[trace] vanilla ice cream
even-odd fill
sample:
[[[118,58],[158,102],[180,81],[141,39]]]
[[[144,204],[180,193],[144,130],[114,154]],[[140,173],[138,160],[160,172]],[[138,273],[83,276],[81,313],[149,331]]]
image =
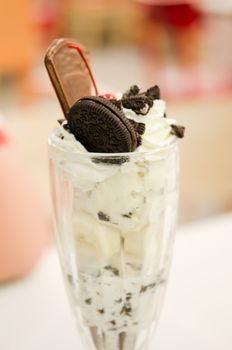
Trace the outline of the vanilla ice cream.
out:
[[[165,101],[155,100],[153,106],[147,115],[138,115],[131,110],[123,108],[123,112],[131,120],[145,124],[145,132],[142,136],[142,144],[132,153],[111,155],[116,161],[110,163],[102,161],[103,155],[87,152],[84,146],[62,125],[51,134],[49,144],[62,153],[62,157],[53,158],[63,177],[70,179],[72,190],[71,227],[68,228],[73,241],[73,247],[62,245],[61,249],[72,249],[69,253],[73,260],[67,261],[64,267],[68,282],[73,290],[72,300],[85,322],[91,329],[95,327],[105,332],[138,334],[138,331],[148,329],[158,313],[166,282],[170,258],[170,250],[176,215],[178,186],[177,179],[178,168],[177,137],[173,134],[171,125],[176,124],[175,120],[164,117],[165,109]],[[112,350],[118,347],[112,345]]]

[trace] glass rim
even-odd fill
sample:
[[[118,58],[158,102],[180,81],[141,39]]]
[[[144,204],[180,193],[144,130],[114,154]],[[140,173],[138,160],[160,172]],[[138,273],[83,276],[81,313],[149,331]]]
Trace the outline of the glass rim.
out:
[[[48,137],[48,143],[49,149],[53,149],[61,153],[61,154],[65,154],[85,157],[87,156],[99,158],[106,158],[133,157],[147,155],[152,155],[157,154],[164,151],[167,151],[173,148],[178,145],[179,139],[177,138],[173,138],[173,139],[170,143],[155,147],[151,149],[144,151],[123,152],[113,153],[91,152],[87,152],[89,151],[84,152],[77,150],[72,150],[71,152],[63,147],[55,141],[53,137],[54,135],[52,132]]]

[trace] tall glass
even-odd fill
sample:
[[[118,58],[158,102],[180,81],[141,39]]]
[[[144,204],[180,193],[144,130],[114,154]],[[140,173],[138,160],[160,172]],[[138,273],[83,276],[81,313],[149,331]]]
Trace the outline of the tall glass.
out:
[[[171,259],[178,200],[178,149],[177,140],[168,146],[142,153],[105,154],[93,153],[67,152],[52,134],[49,138],[49,158],[57,243],[62,268],[71,306],[76,318],[80,339],[81,337],[84,350],[131,350],[148,349],[159,315],[166,287]]]

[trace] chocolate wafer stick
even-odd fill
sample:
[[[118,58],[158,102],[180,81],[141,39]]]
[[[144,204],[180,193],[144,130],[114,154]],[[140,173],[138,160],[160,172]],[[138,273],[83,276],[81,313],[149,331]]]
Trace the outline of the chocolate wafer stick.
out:
[[[70,48],[70,44],[74,43],[80,47],[84,56],[87,58],[88,54],[85,48],[79,44],[77,44],[75,40],[66,38],[55,39],[46,52],[44,61],[51,81],[65,116],[66,118],[70,109],[75,102],[82,97],[91,95],[91,79],[85,63],[80,55],[74,50]]]

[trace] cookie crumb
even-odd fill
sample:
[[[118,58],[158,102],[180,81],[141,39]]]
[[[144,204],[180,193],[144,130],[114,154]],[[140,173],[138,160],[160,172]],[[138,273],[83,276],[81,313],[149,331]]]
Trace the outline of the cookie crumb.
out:
[[[105,311],[104,308],[96,310],[101,314],[104,314]]]
[[[89,298],[85,300],[85,303],[89,305],[91,305],[92,301],[92,298]]]
[[[171,125],[170,125],[172,129],[171,133],[178,137],[179,138],[183,138],[184,136],[185,131],[185,127],[183,126],[181,126],[173,124]]]
[[[97,215],[98,215],[98,219],[104,221],[109,222],[110,220],[109,214],[108,216],[106,213],[105,213],[101,211],[99,211]]]

